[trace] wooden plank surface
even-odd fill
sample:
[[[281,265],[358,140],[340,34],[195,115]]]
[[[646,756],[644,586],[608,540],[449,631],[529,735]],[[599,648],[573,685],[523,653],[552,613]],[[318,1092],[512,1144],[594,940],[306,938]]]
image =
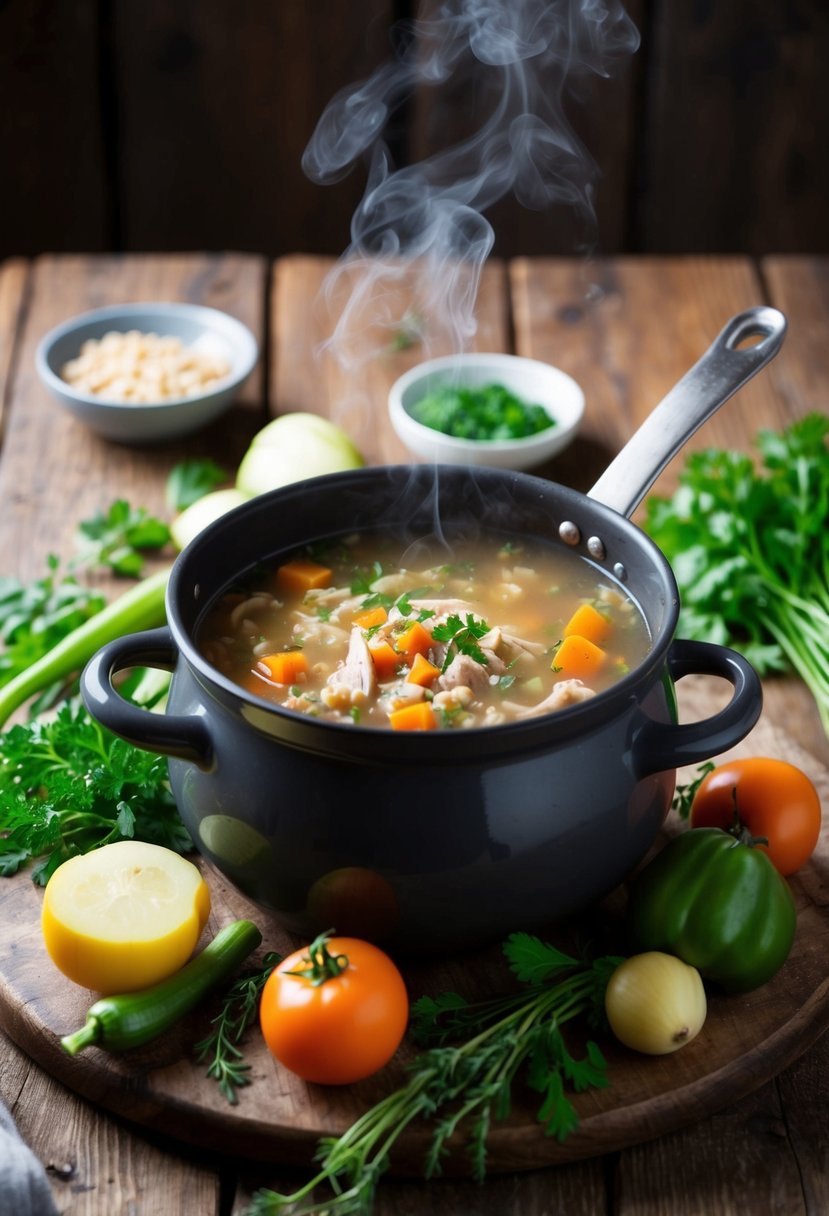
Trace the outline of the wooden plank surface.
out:
[[[67,1216],[100,1216],[131,1212],[138,1214],[152,1211],[159,1216],[219,1216],[220,1185],[217,1173],[169,1148],[162,1148],[144,1136],[131,1134],[92,1105],[73,1096],[0,1034],[0,1097],[13,1115],[21,1135],[45,1165],[58,1212]],[[51,1119],[43,1115],[59,1109],[60,1118]]]
[[[768,1210],[769,1194],[781,1205],[775,1210],[822,1214],[826,1207],[829,1086],[826,1036],[776,1080],[719,1116],[610,1158],[564,1166],[519,1178],[494,1179],[481,1190],[460,1182],[429,1184],[428,1203],[443,1216],[463,1210],[486,1216],[507,1212],[642,1213],[717,1211],[725,1216]],[[548,277],[518,263],[509,267],[518,344],[565,367],[568,358],[593,395],[584,448],[574,449],[578,468],[560,470],[583,488],[628,435],[627,421],[652,403],[698,355],[733,307],[758,302],[754,291],[766,291],[752,264],[733,258],[720,267],[703,259],[660,259],[645,264],[551,265]],[[4,568],[29,578],[41,573],[44,554],[65,543],[75,519],[61,519],[60,471],[39,474],[34,441],[22,415],[35,397],[36,417],[53,423],[20,346],[15,346],[6,449],[0,460],[0,546]],[[782,418],[825,406],[827,373],[821,362],[821,326],[811,309],[824,298],[825,270],[808,261],[763,266],[770,302],[788,301],[793,327],[783,353],[762,380],[771,379],[775,391],[769,398],[760,378],[743,393],[758,391],[757,410]],[[118,1121],[92,1111],[94,1118],[81,1133],[95,1146],[82,1191],[74,1192],[62,1210],[93,1216],[111,1216],[113,1209],[100,1199],[101,1178],[112,1176],[139,1216],[184,1212],[166,1183],[171,1164],[156,1158],[156,1173],[146,1171],[146,1188],[136,1191],[129,1164],[140,1140]],[[81,259],[43,271],[37,315],[61,320],[61,299],[74,310],[106,301],[118,282],[126,293],[174,281],[195,292],[205,279],[152,258],[139,267],[115,260],[102,269]],[[162,475],[179,453],[129,452],[108,445],[90,460],[96,478],[83,481],[71,448],[95,453],[87,438],[59,425],[55,434],[68,454],[78,510],[100,499],[116,472],[138,502],[160,503]],[[300,371],[291,370],[289,342],[270,367],[271,409],[316,401],[318,368],[301,341]],[[40,1088],[23,1089],[14,1111],[45,1161],[59,1161],[65,1091],[50,1089],[47,1110],[56,1115],[37,1128],[29,1112],[43,1110]],[[800,686],[787,682],[785,721],[802,723],[812,754],[826,757],[826,744],[813,729],[808,700]],[[381,1189],[380,1211],[422,1212],[425,1189],[399,1181]],[[197,438],[191,446],[198,451],[235,450],[252,421],[243,406],[230,431]],[[216,1156],[199,1191],[208,1215],[217,1169],[226,1179],[225,1199],[233,1192],[238,1165]],[[306,263],[303,301],[312,298],[329,264]],[[9,474],[8,452],[24,451],[28,480],[21,491]],[[812,362],[804,366],[793,339],[799,302]],[[418,354],[410,349],[379,376],[371,398],[379,404],[389,375]],[[247,1169],[233,1205],[234,1216],[243,1213],[246,1193],[270,1173],[252,1179]],[[628,336],[625,315],[633,310],[630,329],[646,324],[652,345]],[[292,298],[277,267],[273,300]],[[308,323],[304,301],[293,319],[296,339]],[[709,426],[730,420],[741,398],[736,398]],[[30,355],[36,339],[29,320],[22,333]],[[321,396],[327,410],[337,391],[336,378]],[[672,322],[675,308],[685,337],[674,340]],[[51,516],[38,505],[44,495],[52,504]],[[52,1177],[57,1194],[72,1189]],[[218,283],[207,273],[208,294]],[[192,1162],[184,1149],[175,1158]],[[62,284],[77,284],[67,296]]]

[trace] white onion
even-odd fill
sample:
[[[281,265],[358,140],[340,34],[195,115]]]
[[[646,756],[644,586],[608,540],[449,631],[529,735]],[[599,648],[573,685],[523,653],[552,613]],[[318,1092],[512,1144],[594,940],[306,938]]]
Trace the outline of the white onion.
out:
[[[171,536],[175,546],[179,551],[206,527],[228,511],[248,501],[249,496],[234,488],[226,488],[210,492],[203,496],[182,511],[173,521],[170,527]]]
[[[283,415],[269,423],[255,435],[239,466],[236,483],[238,489],[249,496],[254,496],[291,483],[317,476],[362,467],[364,460],[346,433],[326,418],[308,413],[297,412]]]
[[[701,1030],[706,1018],[707,1004],[703,982],[697,970],[674,956],[653,951],[633,956],[625,960],[611,976],[605,996],[605,1009],[613,1034],[625,1045],[639,1052],[656,1055],[674,1052],[693,1040]]]

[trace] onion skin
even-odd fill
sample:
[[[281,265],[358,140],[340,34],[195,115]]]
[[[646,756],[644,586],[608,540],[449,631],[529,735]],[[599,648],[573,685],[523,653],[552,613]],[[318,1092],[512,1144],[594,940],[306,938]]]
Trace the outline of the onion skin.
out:
[[[660,1055],[672,1053],[693,1040],[701,1030],[706,1018],[707,1004],[704,986],[698,971],[675,956],[656,951],[650,951],[627,958],[610,977],[605,996],[605,1011],[615,1037],[626,1046],[643,1054]]]

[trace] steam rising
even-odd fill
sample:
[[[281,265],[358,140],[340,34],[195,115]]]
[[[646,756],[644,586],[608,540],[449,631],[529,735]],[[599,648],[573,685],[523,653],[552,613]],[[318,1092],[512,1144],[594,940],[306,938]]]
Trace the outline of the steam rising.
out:
[[[340,314],[329,344],[341,363],[352,365],[358,346],[361,360],[373,354],[365,334],[375,335],[375,353],[389,345],[390,331],[401,332],[401,281],[415,319],[425,319],[424,348],[435,338],[454,351],[464,350],[475,332],[475,307],[481,271],[494,243],[493,229],[483,212],[509,193],[530,210],[566,205],[578,216],[585,251],[595,242],[594,193],[598,167],[573,130],[562,108],[567,89],[590,73],[608,77],[614,60],[637,49],[639,35],[618,0],[445,0],[435,4],[433,18],[396,26],[396,59],[335,96],[325,109],[303,157],[304,170],[315,182],[332,183],[344,177],[359,160],[368,159],[368,184],[352,219],[350,245],[325,285],[330,308]],[[484,113],[482,125],[472,136],[416,164],[395,168],[383,135],[390,118],[418,88],[437,88],[470,76]]]

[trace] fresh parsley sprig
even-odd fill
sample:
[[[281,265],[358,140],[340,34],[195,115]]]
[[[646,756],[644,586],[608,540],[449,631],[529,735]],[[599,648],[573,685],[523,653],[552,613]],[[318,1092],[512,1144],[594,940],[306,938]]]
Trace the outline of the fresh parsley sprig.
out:
[[[459,614],[451,614],[445,623],[437,625],[432,629],[432,637],[437,641],[444,641],[449,643],[442,667],[444,672],[457,654],[466,654],[481,665],[486,666],[488,661],[485,654],[478,644],[478,639],[483,637],[490,631],[490,627],[485,621],[478,619],[468,612],[464,621]]]
[[[133,507],[124,499],[117,499],[105,510],[99,510],[78,525],[77,534],[79,553],[73,564],[77,567],[103,567],[122,577],[140,577],[143,572],[147,552],[161,549],[170,541],[170,529],[166,522],[154,516],[144,507]],[[181,511],[226,481],[227,473],[211,459],[191,458],[176,464],[169,473],[165,487],[165,500],[171,511]]]
[[[82,566],[100,566],[110,569],[117,575],[125,577],[140,577],[144,569],[146,550],[161,550],[171,537],[167,524],[153,516],[143,507],[133,508],[126,500],[120,499],[113,502],[106,511],[97,510],[89,519],[80,522],[77,531],[79,554],[73,563],[74,568]]]
[[[570,957],[530,934],[511,935],[503,949],[512,970],[524,987],[516,992],[471,1004],[453,993],[419,1000],[412,1008],[415,1037],[428,1045],[411,1064],[407,1082],[362,1115],[341,1137],[320,1140],[316,1176],[290,1196],[263,1189],[255,1194],[248,1216],[270,1216],[289,1207],[294,1216],[308,1216],[312,1213],[370,1213],[378,1181],[387,1167],[396,1139],[416,1120],[430,1120],[433,1129],[424,1169],[427,1178],[439,1174],[453,1133],[464,1130],[475,1176],[480,1181],[486,1173],[486,1143],[491,1123],[508,1115],[513,1084],[523,1070],[528,1083],[541,1097],[537,1117],[547,1133],[563,1141],[579,1123],[569,1093],[608,1085],[605,1062],[596,1044],[588,1042],[583,1059],[570,1054],[561,1026],[582,1014],[595,1022],[602,1018],[604,993],[609,977],[621,959],[606,957],[590,962]],[[313,1199],[314,1189],[327,1182],[333,1194]]]
[[[238,1089],[250,1083],[250,1066],[244,1062],[243,1053],[239,1045],[247,1029],[257,1018],[261,993],[273,969],[282,959],[277,952],[269,952],[264,956],[262,968],[258,971],[244,974],[233,983],[223,998],[221,1008],[211,1024],[213,1028],[209,1035],[195,1045],[196,1058],[199,1063],[211,1059],[206,1075],[217,1081],[221,1092],[230,1105],[238,1105]]]
[[[697,767],[696,774],[689,782],[677,785],[671,805],[673,810],[683,819],[688,819],[695,796],[705,778],[715,767],[714,762],[706,762]]]

